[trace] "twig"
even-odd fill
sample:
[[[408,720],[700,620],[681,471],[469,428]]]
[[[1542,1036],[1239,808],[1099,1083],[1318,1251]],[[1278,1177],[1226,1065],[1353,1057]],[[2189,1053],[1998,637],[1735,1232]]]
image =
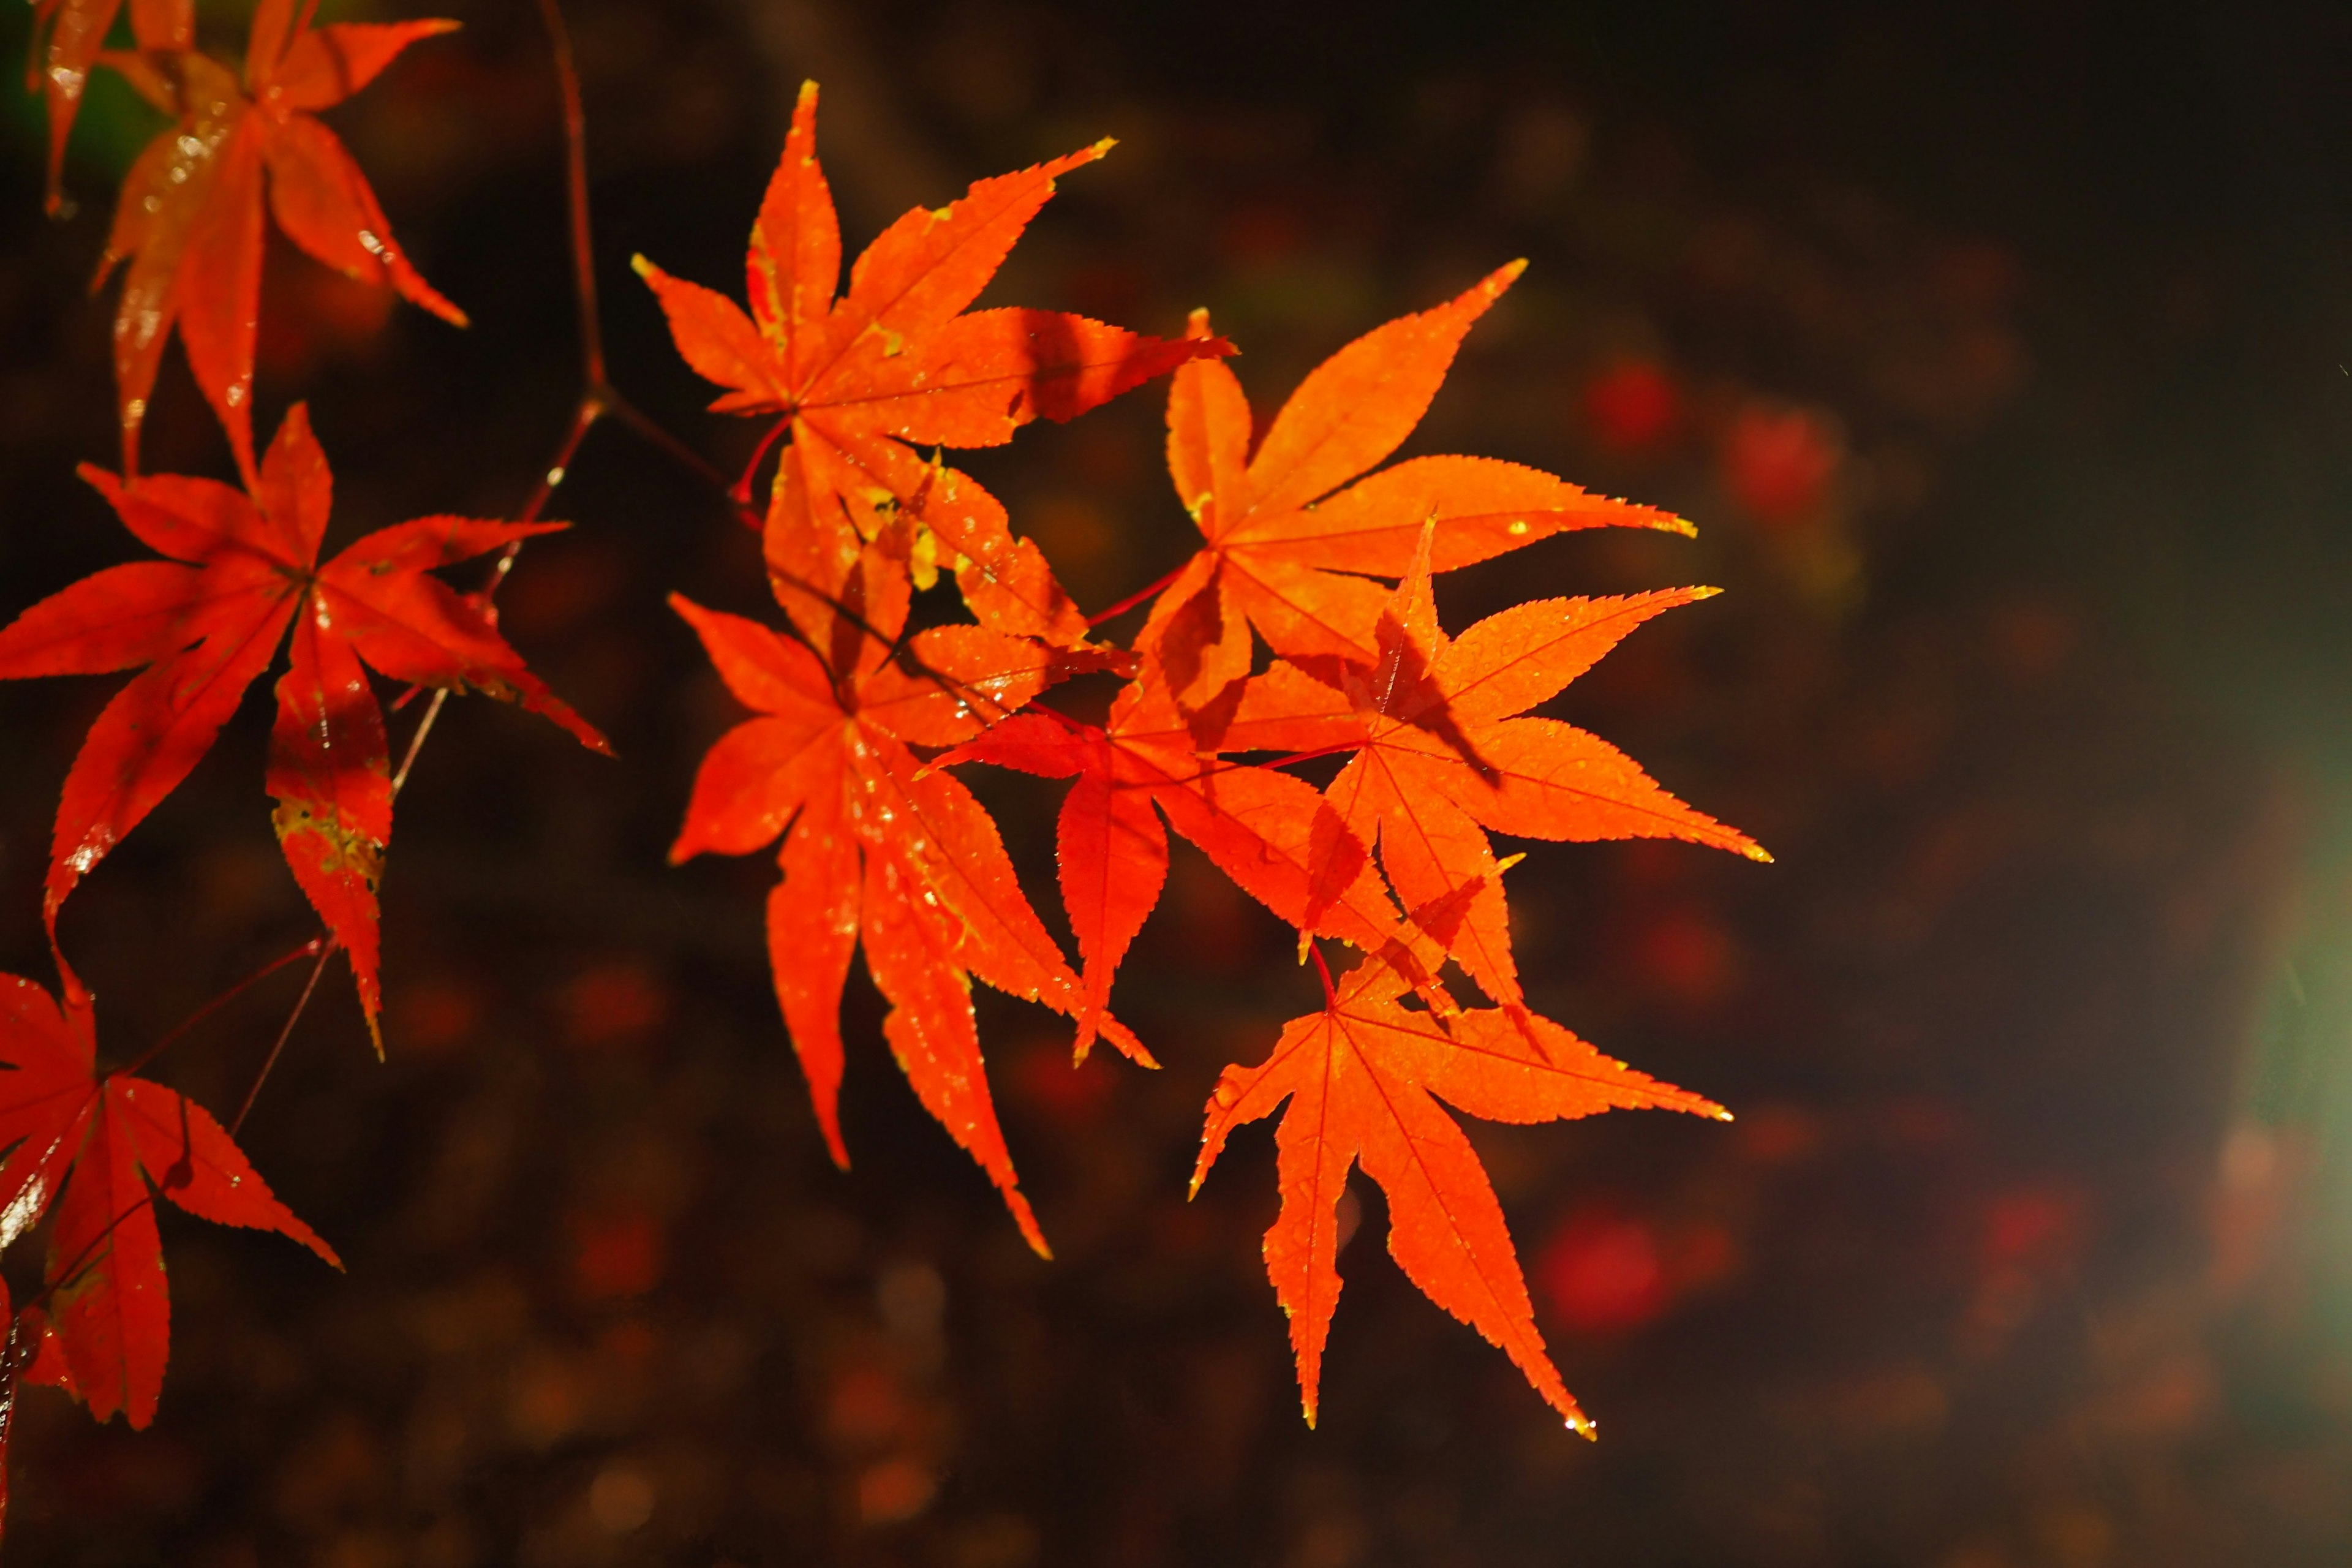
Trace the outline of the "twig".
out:
[[[609,385],[604,390],[609,412],[654,446],[708,482],[719,495],[728,496],[731,485],[722,471],[638,408]],[[758,513],[744,504],[734,508],[746,523],[757,530],[762,524]]]
[[[584,385],[593,393],[607,385],[591,237],[586,165],[584,104],[570,35],[557,0],[540,0],[540,9],[551,41],[562,101],[566,146],[567,201],[576,300],[579,314]]]
[[[331,937],[322,948],[299,995],[227,1130],[229,1136],[234,1139],[249,1114],[263,1085],[268,1079],[293,1030],[308,1005],[328,962],[340,948],[340,943]]]
[[[1192,563],[1188,561],[1151,584],[1121,600],[1108,608],[1087,618],[1089,628],[1099,626],[1129,611],[1170,586]]]
[[[201,1022],[255,984],[299,958],[317,954],[327,939],[323,935],[311,938],[300,946],[271,961],[208,1001],[126,1066],[109,1073],[136,1074]]]

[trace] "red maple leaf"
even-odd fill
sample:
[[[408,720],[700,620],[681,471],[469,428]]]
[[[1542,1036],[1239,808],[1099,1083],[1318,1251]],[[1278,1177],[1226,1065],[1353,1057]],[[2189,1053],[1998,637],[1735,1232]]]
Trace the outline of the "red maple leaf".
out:
[[[1108,152],[1108,141],[1026,170],[974,183],[962,198],[940,210],[912,209],[879,236],[852,267],[848,291],[835,300],[842,252],[837,218],[814,149],[815,83],[803,85],[784,150],[751,234],[748,263],[750,314],[721,293],[670,276],[640,257],[635,265],[659,296],[681,354],[698,374],[729,390],[711,405],[715,411],[779,415],[778,430],[790,435],[773,492],[768,553],[781,599],[812,641],[822,647],[880,513],[904,508],[936,542],[914,542],[915,565],[931,555],[955,571],[963,597],[982,624],[1075,647],[1087,640],[1087,624],[1033,542],[1012,535],[1003,505],[969,477],[919,458],[908,444],[959,448],[999,445],[1038,415],[1064,421],[1188,360],[1232,351],[1222,340],[1158,340],[1069,313],[1015,309],[966,311],[1064,174]]]
[[[53,216],[64,206],[60,180],[64,151],[86,89],[89,72],[103,52],[105,38],[121,10],[123,0],[35,0],[31,46],[27,65],[27,91],[40,91],[46,100],[49,127],[46,206]],[[135,42],[142,51],[183,51],[194,47],[194,0],[131,0],[131,23]]]
[[[175,121],[141,153],[123,182],[98,281],[127,258],[130,263],[114,324],[114,354],[126,475],[137,472],[138,439],[166,340],[176,324],[194,377],[221,421],[248,485],[254,474],[251,399],[267,204],[279,228],[304,251],[356,280],[387,286],[457,326],[466,316],[423,280],[398,245],[369,184],[343,144],[316,115],[366,85],[413,41],[456,28],[453,20],[309,26],[317,0],[261,0],[254,12],[243,76],[188,47],[184,30],[171,45],[150,42],[166,33],[142,28],[142,53],[100,57]],[[142,7],[159,11],[162,0],[134,0],[134,25]]]
[[[1218,738],[1219,749],[1355,753],[1325,792],[1335,812],[1365,847],[1378,842],[1382,869],[1406,909],[1442,908],[1466,897],[1448,942],[1450,952],[1495,1001],[1521,1002],[1500,875],[1486,831],[1555,841],[1673,837],[1770,859],[1751,838],[1685,805],[1610,743],[1560,721],[1523,716],[1589,668],[1638,625],[1666,609],[1712,595],[1711,588],[1679,589],[1622,597],[1548,599],[1521,603],[1449,639],[1437,620],[1429,577],[1430,525],[1411,570],[1390,598],[1375,627],[1375,663],[1303,656],[1250,679]]]
[[[250,496],[206,479],[157,475],[126,481],[86,465],[81,470],[136,536],[171,560],[136,562],[102,571],[34,605],[0,632],[0,678],[105,672],[146,666],[101,711],[68,773],[59,805],[43,908],[51,930],[67,894],[193,769],[293,626],[291,663],[280,680],[267,779],[282,850],[305,894],[349,955],[372,1033],[380,1013],[376,884],[391,827],[393,798],[384,723],[365,668],[403,682],[475,688],[542,712],[596,750],[604,741],[531,675],[482,611],[428,572],[562,526],[431,516],[368,533],[321,567],[317,559],[331,505],[331,477],[301,405],[294,405],[268,452]]]
[[[90,1004],[70,986],[65,1008],[31,980],[0,974],[0,1143],[13,1150],[0,1164],[0,1247],[6,1247],[57,1206],[44,1279],[53,1304],[47,1317],[29,1308],[16,1329],[39,1334],[39,1352],[26,1373],[32,1381],[58,1383],[79,1394],[98,1420],[123,1411],[132,1427],[145,1427],[153,1417],[168,1353],[170,1306],[153,1204],[158,1196],[213,1222],[279,1231],[340,1268],[335,1252],[273,1195],[229,1136],[205,1110],[158,1083],[97,1068]]]
[[[1252,414],[1237,378],[1223,363],[1197,360],[1176,372],[1168,413],[1170,468],[1180,498],[1203,535],[1203,547],[1159,595],[1135,647],[1162,660],[1173,694],[1186,709],[1200,707],[1250,669],[1252,626],[1278,654],[1366,658],[1387,590],[1367,578],[1402,576],[1426,521],[1436,521],[1432,568],[1440,572],[1473,563],[1563,531],[1616,524],[1690,532],[1689,525],[1665,512],[1599,497],[1546,473],[1494,458],[1423,456],[1359,479],[1391,454],[1420,421],[1468,330],[1518,275],[1525,263],[1512,262],[1448,302],[1386,323],[1341,349],[1305,378],[1251,450]],[[1207,335],[1206,312],[1194,312],[1192,332]]]
[[[1591,1426],[1547,1355],[1505,1217],[1475,1150],[1441,1102],[1486,1120],[1528,1123],[1580,1117],[1618,1108],[1664,1108],[1728,1119],[1719,1106],[1609,1059],[1563,1027],[1518,1006],[1470,1010],[1444,1019],[1401,1005],[1408,984],[1382,957],[1372,957],[1327,989],[1325,1010],[1291,1021],[1264,1064],[1226,1068],[1211,1100],[1192,1188],[1196,1193],[1235,1126],[1265,1117],[1289,1100],[1276,1136],[1281,1208],[1264,1242],[1267,1271],[1288,1318],[1307,1422],[1317,1419],[1321,1360],[1339,1292],[1337,1208],[1351,1168],[1360,1163],[1387,1198],[1390,1254],[1423,1293],[1503,1349],[1570,1426],[1590,1436]]]
[[[994,1181],[1032,1247],[1047,1249],[1014,1172],[990,1097],[968,989],[971,977],[1080,1019],[1149,1066],[1142,1046],[1089,998],[1023,894],[992,820],[956,778],[919,763],[908,744],[945,745],[970,739],[990,716],[1015,710],[1071,668],[1058,649],[986,627],[951,625],[919,632],[892,657],[906,603],[876,606],[878,634],[835,646],[833,664],[759,623],[671,600],[699,635],[722,680],[757,715],[719,738],[703,762],[672,862],[707,850],[745,855],[782,837],[782,880],[769,899],[768,934],[780,1005],[831,1152],[847,1165],[836,1108],[844,1058],[837,1016],[852,952],[862,939],[869,974],[891,1007],[884,1034],[919,1100]]]

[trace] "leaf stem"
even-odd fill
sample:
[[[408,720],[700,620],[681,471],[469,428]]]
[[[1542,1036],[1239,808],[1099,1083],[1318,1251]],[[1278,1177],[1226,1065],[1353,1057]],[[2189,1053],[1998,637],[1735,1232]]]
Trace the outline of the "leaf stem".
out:
[[[751,506],[752,481],[761,464],[770,450],[791,426],[793,416],[787,415],[777,422],[761,440],[741,475],[728,491],[728,499],[740,509],[748,509]]]
[[[607,375],[593,265],[586,165],[584,102],[571,37],[557,0],[540,0],[540,10],[549,35],[562,102],[566,147],[567,206],[581,338],[583,384],[593,393],[607,387]]]
[[[264,1084],[268,1079],[294,1028],[307,1008],[328,962],[340,949],[340,942],[330,936],[320,950],[304,987],[226,1131],[233,1141],[245,1123]]]
[[[729,496],[730,483],[721,470],[608,385],[604,390],[609,411],[652,445],[709,483],[720,496]],[[751,527],[760,527],[759,516],[746,506],[737,506],[737,511]]]
[[[124,1067],[110,1070],[107,1076],[137,1074],[171,1046],[210,1016],[262,980],[301,957],[316,955],[327,939],[321,934],[268,963],[208,1001]]]
[[[1159,579],[1106,609],[1087,618],[1090,629],[1118,617],[1163,591],[1176,580],[1192,563],[1188,560]]]

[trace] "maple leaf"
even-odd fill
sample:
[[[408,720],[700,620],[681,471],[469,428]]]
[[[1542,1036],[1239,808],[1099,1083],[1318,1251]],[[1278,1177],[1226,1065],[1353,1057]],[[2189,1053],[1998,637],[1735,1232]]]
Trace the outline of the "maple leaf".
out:
[[[1393,452],[1420,421],[1467,331],[1525,268],[1513,261],[1448,302],[1386,323],[1339,350],[1299,384],[1252,452],[1253,416],[1239,381],[1223,363],[1200,359],[1178,369],[1170,392],[1167,448],[1174,487],[1205,542],[1158,595],[1135,647],[1161,660],[1180,703],[1198,708],[1250,670],[1253,626],[1278,654],[1366,658],[1386,590],[1369,577],[1399,577],[1406,571],[1424,522],[1435,519],[1434,571],[1466,566],[1562,531],[1612,525],[1692,532],[1683,521],[1655,510],[1597,496],[1549,474],[1497,459],[1459,456],[1420,457],[1359,479]],[[1207,313],[1194,312],[1192,332],[1206,337]]]
[[[50,126],[45,205],[53,216],[64,209],[61,178],[64,151],[87,86],[89,71],[100,58],[106,37],[121,10],[123,0],[36,0],[27,74],[27,89],[43,94]],[[131,0],[131,27],[140,51],[177,51],[194,48],[194,0]]]
[[[770,525],[770,561],[789,614],[820,647],[845,581],[883,510],[903,508],[937,541],[937,558],[952,567],[966,601],[982,624],[1075,647],[1087,640],[1087,626],[1033,542],[1012,535],[1002,505],[971,478],[919,458],[908,444],[961,448],[999,445],[1038,415],[1065,421],[1189,359],[1233,352],[1219,339],[1158,340],[1074,314],[1030,310],[967,310],[1064,174],[1104,155],[1108,140],[1024,171],[979,181],[946,208],[909,210],[861,254],[836,300],[842,246],[835,210],[814,146],[817,87],[803,84],[782,157],[751,233],[748,264],[750,314],[723,294],[669,275],[640,256],[634,264],[659,298],[682,356],[703,377],[728,389],[713,411],[777,415],[791,441],[782,455]]]
[[[1079,946],[1089,1005],[1103,1007],[1118,962],[1159,900],[1169,863],[1161,816],[1245,891],[1302,932],[1341,939],[1367,952],[1389,951],[1437,1006],[1452,1003],[1404,947],[1396,912],[1360,839],[1309,783],[1275,770],[1218,761],[1196,743],[1197,724],[1181,715],[1149,666],[1114,701],[1107,728],[1086,725],[1047,711],[1015,714],[937,758],[937,766],[978,760],[1045,777],[1076,777],[1058,815],[1057,852],[1064,900]],[[1083,1058],[1089,1038],[1082,1029],[1077,1052]]]
[[[1327,989],[1324,1010],[1290,1021],[1266,1060],[1255,1068],[1227,1067],[1212,1096],[1191,1189],[1196,1194],[1235,1126],[1266,1117],[1289,1101],[1276,1135],[1281,1208],[1263,1244],[1268,1272],[1289,1321],[1307,1422],[1317,1420],[1321,1361],[1340,1286],[1337,1210],[1351,1168],[1360,1163],[1387,1198],[1390,1254],[1422,1291],[1503,1350],[1571,1427],[1590,1436],[1591,1426],[1547,1355],[1503,1213],[1474,1148],[1441,1102],[1486,1120],[1528,1123],[1580,1117],[1613,1109],[1664,1108],[1728,1120],[1720,1107],[1610,1059],[1560,1026],[1518,1006],[1469,1010],[1445,1019],[1401,1006],[1407,983],[1384,958],[1372,956]]]
[[[293,626],[291,663],[279,680],[267,778],[282,852],[305,894],[349,955],[364,1013],[381,1054],[376,884],[391,827],[393,796],[383,721],[365,668],[404,682],[478,689],[542,712],[596,751],[604,740],[531,676],[484,613],[428,571],[561,527],[430,516],[369,533],[322,566],[317,562],[331,504],[331,475],[299,403],[281,425],[248,495],[206,479],[158,475],[126,481],[87,465],[81,469],[134,535],[166,557],[107,568],[35,605],[0,632],[0,678],[100,673],[146,666],[102,710],[71,766],[61,795],[43,905],[53,940],[58,910],[77,883],[192,770]]]
[[[210,1113],[160,1083],[97,1068],[92,1013],[87,997],[69,985],[65,1007],[29,979],[0,975],[0,1145],[12,1149],[0,1166],[0,1247],[13,1243],[55,1205],[58,1213],[44,1275],[54,1311],[17,1326],[39,1333],[40,1352],[26,1373],[32,1381],[60,1383],[79,1394],[100,1421],[121,1410],[133,1427],[145,1427],[153,1417],[168,1352],[170,1305],[153,1203],[159,1195],[203,1219],[285,1234],[340,1269],[333,1250],[278,1201]],[[53,1329],[61,1362],[49,1363]]]
[[[394,290],[457,326],[467,318],[418,274],[398,245],[363,174],[336,135],[315,116],[366,85],[415,40],[455,29],[454,20],[310,26],[312,1],[259,0],[254,12],[243,76],[182,43],[170,52],[101,57],[175,121],[140,154],[124,180],[97,281],[130,261],[112,332],[125,474],[136,474],[139,437],[166,340],[176,324],[196,381],[220,420],[248,485],[254,475],[251,401],[267,202],[279,229],[305,252],[352,279]]]
[[[1144,1065],[1153,1065],[1139,1041],[1090,1001],[1024,895],[992,821],[958,779],[919,763],[908,744],[942,745],[971,739],[983,722],[974,707],[1009,713],[1068,670],[1063,654],[1037,641],[972,625],[933,627],[910,637],[903,659],[890,657],[906,603],[902,594],[880,633],[835,648],[834,663],[761,624],[674,598],[732,693],[758,715],[720,737],[702,763],[672,863],[706,851],[745,855],[781,837],[782,880],[768,901],[768,934],[779,1003],[830,1152],[847,1165],[836,1106],[844,1060],[838,1015],[852,951],[862,940],[869,975],[890,1005],[884,1036],[920,1100],[996,1184],[1026,1240],[1043,1256],[1047,1247],[1019,1184],[989,1093],[970,996],[971,978],[1083,1020]]]
[[[1470,899],[1448,943],[1452,954],[1495,1001],[1522,1001],[1490,830],[1557,841],[1668,837],[1705,843],[1767,862],[1770,857],[1748,837],[1686,806],[1608,742],[1560,721],[1523,716],[1581,675],[1637,626],[1664,610],[1710,596],[1716,590],[1692,587],[1620,597],[1550,599],[1517,604],[1450,639],[1439,625],[1431,591],[1429,555],[1436,527],[1429,525],[1407,574],[1390,596],[1373,632],[1378,661],[1368,665],[1324,657],[1283,660],[1247,682],[1218,737],[1219,749],[1355,752],[1324,795],[1363,845],[1377,843],[1386,878],[1408,910],[1440,906],[1458,893]]]

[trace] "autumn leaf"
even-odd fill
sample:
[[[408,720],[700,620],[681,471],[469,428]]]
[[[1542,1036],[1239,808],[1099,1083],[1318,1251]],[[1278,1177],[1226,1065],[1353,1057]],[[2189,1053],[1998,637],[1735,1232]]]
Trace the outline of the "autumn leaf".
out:
[[[64,152],[86,88],[89,73],[103,51],[105,38],[121,11],[123,0],[36,0],[26,90],[41,92],[46,101],[49,129],[46,205],[53,216],[64,209],[61,178]],[[194,0],[131,0],[131,25],[137,47],[142,51],[183,51],[194,48]]]
[[[303,891],[350,957],[364,1014],[381,1053],[376,884],[391,829],[392,795],[384,724],[365,669],[404,682],[479,689],[544,713],[596,751],[605,742],[533,677],[480,610],[428,572],[562,526],[431,517],[368,533],[321,567],[317,560],[331,506],[331,475],[299,404],[283,422],[249,495],[208,479],[167,475],[124,480],[86,465],[82,471],[136,536],[166,557],[106,569],[34,605],[0,632],[0,678],[102,673],[145,666],[100,712],[69,771],[59,805],[43,905],[53,938],[58,908],[76,885],[194,768],[293,626],[291,663],[280,679],[267,778],[282,851]]]
[[[13,1150],[0,1164],[0,1247],[11,1244],[57,1206],[44,1279],[53,1303],[46,1318],[29,1310],[17,1327],[40,1332],[40,1350],[26,1375],[70,1387],[101,1421],[121,1410],[134,1428],[147,1426],[154,1415],[168,1352],[170,1305],[153,1203],[158,1196],[214,1223],[278,1231],[340,1268],[335,1252],[277,1199],[228,1135],[205,1109],[150,1080],[97,1068],[90,1005],[71,996],[64,1008],[41,986],[15,975],[0,975],[0,1143]],[[47,1367],[52,1323],[63,1365]]]
[[[1135,648],[1160,659],[1180,704],[1196,709],[1250,669],[1253,626],[1278,654],[1366,658],[1387,589],[1368,578],[1402,575],[1425,522],[1437,522],[1432,569],[1444,572],[1479,562],[1561,531],[1612,525],[1691,531],[1671,514],[1593,495],[1549,474],[1497,459],[1455,456],[1417,457],[1360,479],[1391,454],[1419,423],[1467,331],[1525,268],[1514,261],[1446,303],[1389,322],[1344,347],[1305,378],[1252,451],[1253,416],[1238,379],[1223,363],[1203,359],[1180,367],[1171,386],[1167,451],[1176,492],[1202,533],[1204,545],[1158,595]],[[1194,312],[1192,332],[1208,336],[1206,312]]]
[[[918,762],[908,744],[947,745],[972,738],[986,717],[1014,711],[1069,668],[1058,649],[982,626],[950,626],[919,632],[895,658],[892,645],[905,613],[905,598],[876,605],[880,632],[837,647],[832,662],[760,624],[672,597],[733,694],[758,715],[720,737],[703,761],[672,862],[706,851],[746,855],[782,837],[782,880],[770,898],[767,926],[779,1002],[828,1146],[837,1163],[848,1163],[836,1108],[844,1062],[838,1012],[853,949],[863,942],[869,975],[890,1006],[885,1036],[919,1100],[997,1184],[1025,1238],[1043,1256],[1046,1244],[1019,1184],[990,1096],[969,993],[971,978],[1079,1019],[1149,1066],[1142,1045],[1091,1000],[1023,894],[992,820],[958,779]]]
[[[961,448],[999,445],[1037,416],[1064,421],[1188,360],[1233,352],[1218,339],[1158,340],[1070,313],[1029,310],[967,310],[1064,174],[1104,155],[1108,141],[1020,172],[976,182],[962,198],[940,210],[911,209],[859,257],[838,300],[841,246],[837,217],[814,145],[817,89],[804,83],[781,160],[752,230],[748,264],[750,314],[722,293],[672,277],[640,256],[635,266],[659,297],[681,354],[701,376],[727,389],[714,411],[775,416],[791,440],[782,455],[770,527],[771,564],[793,619],[821,647],[849,568],[887,512],[903,509],[937,542],[915,545],[954,571],[966,601],[982,625],[1075,647],[1087,640],[1087,624],[1033,542],[1012,535],[1002,506],[971,479],[918,456],[912,446]]]
[[[1276,1135],[1281,1209],[1264,1240],[1267,1272],[1289,1321],[1307,1421],[1317,1420],[1321,1361],[1340,1287],[1337,1208],[1351,1168],[1360,1163],[1387,1199],[1390,1254],[1422,1291],[1502,1349],[1572,1428],[1590,1435],[1591,1424],[1563,1384],[1544,1347],[1505,1217],[1476,1153],[1444,1106],[1488,1120],[1527,1123],[1576,1118],[1613,1109],[1663,1108],[1727,1119],[1720,1107],[1610,1059],[1559,1025],[1517,1006],[1472,1010],[1446,1019],[1401,1005],[1407,984],[1386,961],[1370,957],[1334,984],[1326,977],[1326,1008],[1289,1023],[1264,1064],[1226,1068],[1211,1100],[1192,1188],[1196,1194],[1234,1127],[1266,1117],[1289,1101]]]
[[[1242,889],[1301,931],[1346,941],[1366,952],[1389,951],[1434,1002],[1450,1007],[1450,1000],[1405,949],[1395,909],[1360,838],[1308,783],[1274,769],[1220,761],[1198,743],[1195,726],[1181,716],[1150,667],[1115,700],[1108,727],[1097,728],[1043,710],[1014,715],[936,759],[940,766],[978,760],[1045,777],[1075,777],[1057,822],[1057,851],[1066,907],[1079,945],[1090,1005],[1106,1006],[1112,974],[1160,895],[1169,861],[1161,816]],[[1077,1052],[1083,1058],[1089,1038],[1082,1029]]]
[[[414,41],[457,27],[447,20],[310,26],[313,1],[262,0],[254,10],[243,77],[182,42],[142,47],[157,52],[100,58],[175,121],[141,153],[124,180],[98,281],[129,260],[114,325],[114,355],[126,476],[137,474],[139,437],[166,340],[176,324],[196,381],[223,425],[248,486],[254,476],[251,401],[264,237],[264,198],[280,230],[310,255],[357,281],[385,287],[460,327],[466,316],[423,280],[398,245],[367,181],[342,143],[316,115],[366,85]],[[132,0],[134,16],[165,9],[163,0]]]
[[[1495,1001],[1522,1001],[1496,859],[1486,832],[1557,841],[1671,837],[1707,844],[1766,861],[1770,857],[1748,837],[1694,810],[1657,785],[1630,759],[1601,739],[1560,721],[1523,716],[1580,676],[1640,624],[1667,609],[1711,596],[1712,588],[1678,589],[1620,597],[1547,599],[1518,604],[1449,639],[1437,620],[1428,571],[1433,525],[1409,572],[1384,606],[1374,630],[1375,663],[1322,658],[1281,661],[1248,682],[1218,737],[1220,749],[1355,753],[1324,793],[1332,808],[1364,845],[1378,843],[1382,870],[1407,910],[1418,910],[1465,892],[1472,901],[1448,943],[1452,954]]]

